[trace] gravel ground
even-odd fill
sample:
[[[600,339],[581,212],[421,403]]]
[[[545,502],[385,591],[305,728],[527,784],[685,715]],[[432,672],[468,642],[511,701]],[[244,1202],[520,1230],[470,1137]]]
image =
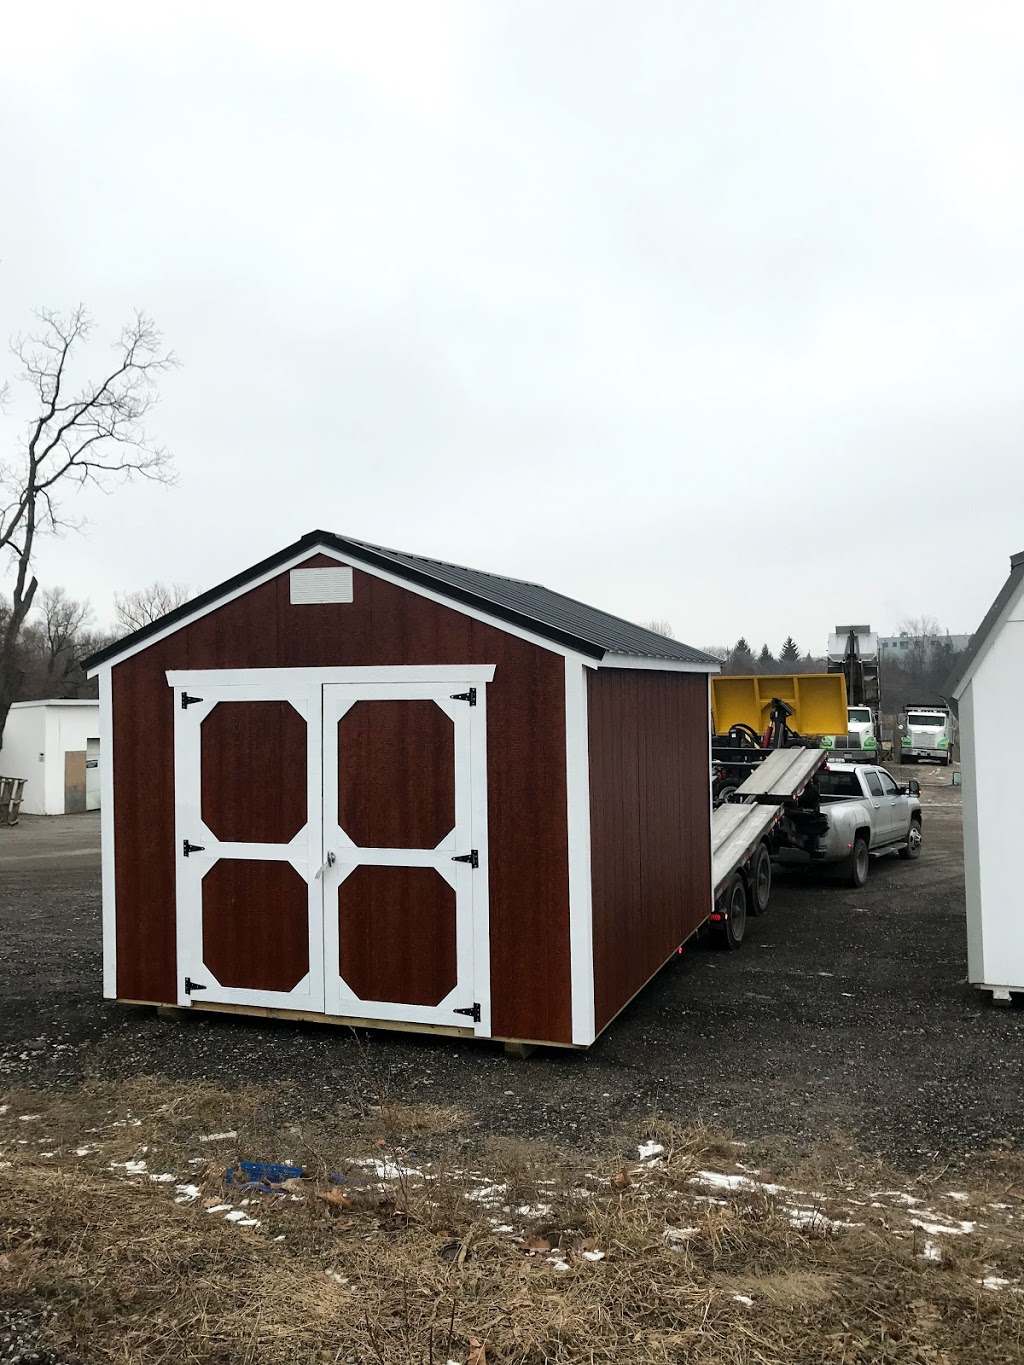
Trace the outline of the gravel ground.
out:
[[[995,1008],[967,985],[959,793],[943,768],[906,769],[925,783],[925,852],[916,864],[889,857],[873,863],[867,887],[858,891],[796,875],[778,877],[769,915],[750,924],[745,949],[732,955],[698,944],[668,966],[586,1054],[539,1051],[526,1061],[507,1058],[499,1047],[380,1033],[360,1036],[330,1028],[197,1015],[178,1024],[159,1021],[153,1012],[101,1000],[98,822],[94,816],[24,820],[17,829],[0,831],[0,1089],[17,1085],[65,1085],[88,1073],[113,1078],[152,1073],[224,1083],[298,1081],[296,1117],[321,1117],[347,1098],[386,1089],[392,1099],[452,1104],[469,1111],[481,1132],[532,1135],[588,1145],[606,1141],[654,1110],[688,1121],[702,1119],[748,1138],[778,1133],[801,1145],[840,1131],[896,1165],[912,1166],[936,1158],[957,1160],[1001,1137],[1016,1142],[1024,1127],[1024,1010]]]

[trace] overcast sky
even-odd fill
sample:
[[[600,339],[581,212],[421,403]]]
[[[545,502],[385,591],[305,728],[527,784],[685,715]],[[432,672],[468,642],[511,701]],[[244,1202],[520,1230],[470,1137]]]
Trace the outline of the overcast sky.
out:
[[[108,339],[137,305],[151,312],[183,363],[165,382],[151,428],[177,455],[178,486],[79,497],[90,527],[40,551],[39,577],[91,598],[103,621],[115,590],[166,578],[206,588],[316,527],[540,581],[629,618],[668,618],[677,636],[699,646],[747,636],[776,648],[788,632],[816,653],[837,621],[868,621],[883,632],[925,612],[955,631],[975,628],[1024,542],[1024,270],[1024,8],[1008,5],[757,0],[443,2],[84,4],[6,7],[0,58],[0,332],[29,327],[33,307],[87,304]],[[18,390],[0,431],[9,448],[28,413]]]

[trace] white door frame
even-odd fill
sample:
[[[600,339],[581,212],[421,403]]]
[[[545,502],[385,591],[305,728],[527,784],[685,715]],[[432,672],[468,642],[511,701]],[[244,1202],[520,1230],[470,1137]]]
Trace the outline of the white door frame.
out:
[[[289,845],[286,858],[310,881],[311,964],[315,938],[323,951],[326,928],[313,934],[313,905],[316,898],[318,925],[325,925],[322,875],[326,846],[323,839],[323,769],[332,750],[336,767],[337,749],[333,734],[325,747],[324,687],[359,685],[367,699],[382,685],[393,697],[396,687],[417,689],[417,697],[444,684],[446,704],[468,711],[470,848],[477,848],[478,868],[449,864],[471,880],[471,961],[459,962],[460,993],[464,979],[472,987],[465,1005],[481,1007],[479,1021],[449,1012],[444,1019],[449,1026],[471,1028],[478,1036],[491,1036],[488,840],[486,683],[494,679],[495,664],[302,668],[169,670],[165,678],[174,691],[175,753],[176,866],[180,873],[186,866],[181,849],[190,829],[201,829],[208,843],[218,843],[202,823],[198,743],[192,743],[182,718],[192,712],[199,720],[213,708],[213,700],[181,709],[181,694],[217,690],[217,700],[298,699],[306,705],[309,788],[307,832],[311,835],[302,869],[296,861],[299,850]],[[189,962],[201,960],[201,948],[186,929],[189,919],[181,875],[177,876],[177,909],[178,1003],[188,1007],[193,1001],[183,990]],[[306,1007],[276,993],[218,988],[217,996],[233,1003],[325,1011],[322,954],[319,959],[319,1003]],[[412,1012],[408,1021],[437,1022],[435,1007],[398,1006],[359,1001],[351,1017],[394,1019],[398,1008]],[[245,856],[268,857],[267,846],[224,844],[225,851],[245,850]],[[452,700],[451,693],[467,691],[476,687],[476,705]],[[387,850],[382,850],[377,863],[388,862]],[[179,790],[187,791],[187,800],[179,799]],[[204,855],[192,853],[187,863]]]
[[[328,1014],[472,1028],[479,1035],[490,1030],[490,971],[488,937],[486,789],[486,689],[475,688],[472,705],[459,694],[469,694],[471,684],[463,679],[443,681],[416,679],[419,670],[410,667],[401,681],[327,684],[324,689],[324,860],[333,852],[336,861],[324,874],[325,999]],[[454,723],[455,825],[433,849],[359,848],[338,825],[338,775],[337,724],[355,703],[366,700],[427,700],[438,706]],[[420,866],[434,868],[456,892],[457,978],[453,991],[435,1006],[361,999],[335,969],[339,954],[336,896],[341,883],[357,866]],[[478,867],[452,860],[477,850]],[[457,1011],[480,1005],[480,1021]]]
[[[264,683],[240,685],[182,684],[174,686],[174,748],[177,993],[178,1006],[190,1007],[193,1001],[185,986],[188,977],[204,987],[198,1001],[322,1012],[324,1005],[322,915],[322,889],[316,877],[322,858],[322,704],[320,687],[275,679],[269,669]],[[306,723],[307,822],[288,844],[221,842],[202,819],[201,765],[201,721],[219,704],[242,701],[284,701],[292,705]],[[282,992],[222,986],[203,961],[201,880],[219,858],[288,862],[307,883],[309,972],[291,991]],[[183,698],[194,688],[202,697],[184,707]],[[184,856],[185,841],[201,848]]]

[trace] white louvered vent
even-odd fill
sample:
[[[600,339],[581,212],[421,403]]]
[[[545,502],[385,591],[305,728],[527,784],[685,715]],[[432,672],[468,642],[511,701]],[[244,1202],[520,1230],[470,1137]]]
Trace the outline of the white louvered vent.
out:
[[[349,567],[340,566],[336,568],[325,568],[293,569],[290,573],[290,600],[292,604],[349,603],[353,602],[353,570]]]

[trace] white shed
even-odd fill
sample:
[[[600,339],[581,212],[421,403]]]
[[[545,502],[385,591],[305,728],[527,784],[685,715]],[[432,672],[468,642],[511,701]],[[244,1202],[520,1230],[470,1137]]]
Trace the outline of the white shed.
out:
[[[961,754],[969,982],[993,993],[993,999],[1008,1001],[1012,992],[1024,991],[1024,880],[1021,876],[1020,846],[1024,817],[1024,798],[1012,772],[1013,739],[1024,683],[1024,552],[1011,556],[1009,576],[976,634],[946,690],[959,720]]]
[[[16,703],[11,707],[0,748],[0,775],[27,779],[21,810],[25,814],[56,815],[98,809],[100,804],[99,771],[99,701],[51,699]]]

